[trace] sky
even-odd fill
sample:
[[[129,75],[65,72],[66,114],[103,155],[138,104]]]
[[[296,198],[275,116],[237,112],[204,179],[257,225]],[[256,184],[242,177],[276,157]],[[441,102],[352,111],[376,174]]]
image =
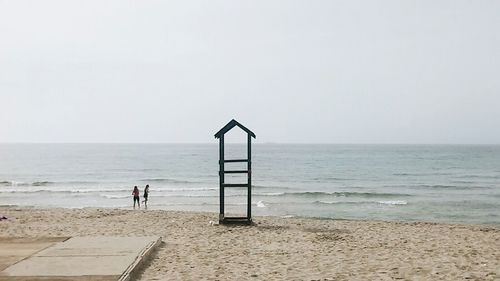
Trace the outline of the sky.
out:
[[[212,143],[216,132],[233,118],[255,132],[258,143],[405,143],[500,144],[500,1],[384,0],[312,0],[204,1],[46,0],[42,1],[0,0],[0,142],[115,142]]]

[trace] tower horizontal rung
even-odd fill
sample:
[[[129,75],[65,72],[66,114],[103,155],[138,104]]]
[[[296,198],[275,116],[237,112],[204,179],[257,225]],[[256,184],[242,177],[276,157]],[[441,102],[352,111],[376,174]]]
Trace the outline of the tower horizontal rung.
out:
[[[234,174],[235,173],[248,173],[248,170],[231,170],[229,171],[224,171],[224,173]]]
[[[224,160],[224,163],[239,162],[248,162],[248,159],[233,159],[229,160]]]
[[[247,187],[250,185],[246,184],[223,184],[223,187]]]

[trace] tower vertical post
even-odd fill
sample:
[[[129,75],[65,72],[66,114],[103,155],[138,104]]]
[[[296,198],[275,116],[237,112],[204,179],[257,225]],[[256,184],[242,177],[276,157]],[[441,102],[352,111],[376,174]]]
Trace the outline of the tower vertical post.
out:
[[[248,180],[247,185],[248,183],[247,206],[247,218],[250,223],[251,219],[251,206],[252,200],[251,196],[252,194],[251,189],[252,189],[251,185],[252,183],[251,178],[252,174],[251,153],[251,135],[247,133],[247,157],[248,163],[247,161]]]
[[[220,184],[219,188],[220,192],[220,203],[219,224],[220,222],[221,224],[224,219],[224,182],[225,178],[224,173],[225,175],[224,168],[224,136],[221,136],[219,140],[219,180]]]

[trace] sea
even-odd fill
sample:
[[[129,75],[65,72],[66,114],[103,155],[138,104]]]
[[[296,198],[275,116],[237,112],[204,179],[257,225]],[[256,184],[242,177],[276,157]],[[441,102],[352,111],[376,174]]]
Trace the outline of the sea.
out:
[[[274,216],[403,221],[418,221],[475,224],[500,225],[500,146],[490,145],[348,145],[326,144],[254,144],[252,148],[252,216]],[[133,208],[132,190],[135,185],[142,191],[146,184],[150,184],[149,209],[219,212],[219,148],[217,143],[207,144],[0,144],[0,206],[83,208]],[[246,214],[247,188],[226,187],[225,205],[227,214]],[[246,144],[226,144],[226,159],[246,158]],[[228,174],[225,183],[246,183],[246,174]],[[246,163],[226,163],[226,170],[246,170]]]

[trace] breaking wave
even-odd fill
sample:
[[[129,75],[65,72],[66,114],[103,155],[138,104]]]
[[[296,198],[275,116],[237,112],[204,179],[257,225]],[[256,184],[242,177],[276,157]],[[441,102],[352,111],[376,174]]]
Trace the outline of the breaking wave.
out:
[[[67,185],[80,185],[97,184],[97,182],[83,181],[62,181],[58,182],[50,181],[40,181],[28,182],[8,181],[0,181],[0,186],[15,186],[13,187],[20,186],[25,186],[23,187],[30,186],[38,186]]]
[[[349,205],[370,204],[374,204],[391,205],[407,205],[408,203],[407,201],[401,200],[397,200],[395,201],[316,201],[313,203],[318,204],[324,204],[333,205],[331,204],[342,205],[346,204]]]
[[[361,197],[365,198],[378,197],[394,197],[413,196],[409,194],[395,193],[388,193],[366,192],[300,192],[294,193],[290,192],[286,192],[279,196],[284,196],[307,197],[313,197],[311,198],[320,197]]]
[[[34,182],[30,185],[35,186],[47,186],[53,184],[54,184],[54,182],[46,181],[36,181],[38,182]]]
[[[105,194],[100,194],[100,196],[105,198],[112,199],[118,199],[129,198],[132,196],[130,195],[121,195]]]

